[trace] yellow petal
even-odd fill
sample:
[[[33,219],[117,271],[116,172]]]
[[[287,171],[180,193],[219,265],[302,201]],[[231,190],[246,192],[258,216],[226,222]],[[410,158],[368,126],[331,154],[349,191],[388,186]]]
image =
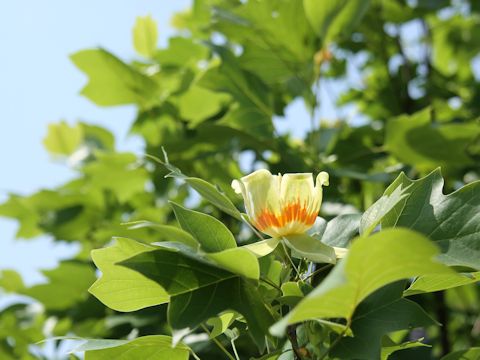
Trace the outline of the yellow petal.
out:
[[[232,181],[232,186],[237,193],[242,194],[247,212],[253,223],[259,230],[273,237],[279,237],[291,234],[300,234],[306,232],[314,223],[319,211],[322,198],[322,185],[328,185],[328,173],[322,172],[317,177],[316,186],[314,186],[312,173],[299,173],[274,176],[267,170],[258,170],[253,173],[240,179]]]

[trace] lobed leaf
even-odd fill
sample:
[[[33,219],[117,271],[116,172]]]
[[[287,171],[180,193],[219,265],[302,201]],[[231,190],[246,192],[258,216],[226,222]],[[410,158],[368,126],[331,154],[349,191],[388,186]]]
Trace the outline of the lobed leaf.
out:
[[[306,297],[285,317],[270,329],[274,335],[282,335],[287,325],[305,320],[319,318],[340,318],[351,319],[356,307],[368,296],[383,286],[401,279],[427,274],[447,274],[452,272],[447,267],[431,259],[439,253],[436,247],[426,238],[420,234],[404,229],[389,229],[367,237],[360,237],[354,240],[349,252],[345,259],[340,262],[320,285]]]

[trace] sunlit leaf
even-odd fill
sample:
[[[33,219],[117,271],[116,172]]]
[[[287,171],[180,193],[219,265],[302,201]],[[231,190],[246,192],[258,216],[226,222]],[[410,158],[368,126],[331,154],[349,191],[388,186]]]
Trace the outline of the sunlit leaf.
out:
[[[407,296],[424,293],[439,291],[469,284],[475,283],[480,281],[480,272],[473,272],[471,273],[449,274],[426,275],[418,277],[404,292],[404,296]]]
[[[108,106],[126,104],[137,104],[141,106],[146,106],[156,101],[154,98],[157,91],[157,86],[155,82],[126,64],[106,50],[102,49],[81,50],[70,57],[77,67],[88,75],[89,79],[89,83],[82,89],[82,94],[100,106]]]
[[[156,48],[158,35],[157,30],[157,25],[154,19],[150,16],[146,16],[144,17],[138,17],[136,20],[135,25],[133,29],[133,41],[135,49],[138,53],[146,57],[151,57],[154,55]]]
[[[172,202],[170,202],[181,227],[192,235],[200,244],[202,248],[207,252],[216,252],[236,247],[236,241],[229,229],[222,223],[218,220],[206,214],[190,210]]]
[[[118,311],[133,311],[147,307],[164,303],[169,301],[169,296],[166,290],[156,282],[135,271],[120,265],[118,263],[133,256],[149,252],[155,250],[155,247],[145,245],[129,239],[117,238],[115,245],[105,248],[92,251],[92,258],[95,264],[102,272],[102,276],[90,287],[89,291],[107,306]]]
[[[369,237],[361,237],[354,240],[346,258],[342,260],[319,286],[299,303],[289,314],[271,328],[271,332],[276,335],[282,334],[288,324],[315,318],[351,318],[356,307],[368,296],[383,286],[401,279],[427,274],[447,274],[452,270],[432,260],[434,256],[438,254],[436,247],[425,237],[412,231],[401,229],[384,230]]]
[[[188,360],[189,356],[190,350],[186,345],[178,344],[174,349],[172,346],[172,341],[171,337],[162,335],[151,335],[137,338],[126,343],[113,347],[109,346],[106,348],[94,350],[87,350],[85,354],[85,360],[100,360],[123,359],[133,358],[138,359],[158,359],[181,360]]]

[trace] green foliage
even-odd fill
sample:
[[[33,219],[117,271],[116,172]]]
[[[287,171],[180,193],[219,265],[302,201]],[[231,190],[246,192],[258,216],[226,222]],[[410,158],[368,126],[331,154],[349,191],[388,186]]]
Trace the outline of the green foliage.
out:
[[[122,261],[136,255],[155,250],[155,248],[147,245],[141,244],[129,239],[117,238],[115,245],[108,248],[95,250],[92,253],[92,258],[95,264],[102,272],[102,277],[95,282],[90,288],[89,291],[107,306],[118,311],[132,311],[149,306],[160,304],[168,301],[169,296],[166,290],[158,285],[153,281],[140,275],[136,272],[117,264]],[[125,291],[128,290],[137,289],[133,291]]]
[[[79,348],[78,351],[86,351],[85,356],[85,360],[105,360],[115,358],[160,358],[176,360],[188,360],[190,349],[182,344],[172,349],[171,342],[171,337],[158,335],[156,336],[150,336],[140,337],[131,341],[116,341],[120,343],[116,347],[114,342],[109,341],[106,344],[98,343],[98,341],[90,341]]]
[[[317,318],[345,318],[349,324],[356,308],[362,301],[375,291],[390,283],[417,275],[449,273],[449,269],[431,260],[438,251],[427,238],[413,232],[401,229],[383,231],[370,237],[360,237],[354,241],[345,260],[339,263],[319,287],[314,290],[301,302],[279,323],[272,329],[273,333],[278,335],[282,333],[287,325],[305,320]],[[410,249],[415,249],[414,253]]]
[[[476,269],[480,268],[480,250],[478,223],[478,214],[477,210],[480,205],[480,182],[473,182],[448,195],[443,195],[442,190],[444,181],[439,170],[438,170],[421,179],[414,181],[401,174],[390,187],[398,186],[405,188],[408,195],[390,211],[388,218],[382,222],[382,226],[398,226],[407,227],[420,232],[431,238],[442,249],[441,261],[449,265],[465,266]]]
[[[478,359],[478,332],[480,249],[480,150],[478,57],[480,8],[475,1],[431,1],[193,0],[191,8],[172,19],[179,33],[158,49],[158,28],[151,16],[139,17],[133,26],[133,46],[140,57],[130,62],[102,49],[82,50],[72,55],[72,61],[89,79],[81,94],[99,106],[133,105],[137,111],[130,130],[145,143],[142,156],[117,151],[112,133],[96,125],[62,121],[50,125],[43,145],[52,156],[74,168],[77,176],[65,184],[28,195],[11,194],[0,207],[0,215],[18,221],[17,237],[33,241],[39,236],[76,244],[79,253],[44,272],[44,283],[27,286],[15,271],[1,269],[0,293],[22,295],[0,309],[0,359],[32,359],[49,357],[38,340],[59,336],[52,344],[58,358],[64,358],[66,335],[89,339],[72,352],[85,352],[85,359],[293,359]],[[274,173],[329,172],[331,186],[325,190],[321,216],[309,231],[280,238],[264,238],[240,209],[244,208],[231,188],[231,182],[261,167]],[[279,133],[278,124],[285,121],[294,129],[301,121],[289,111],[302,101],[312,121],[302,137]],[[336,114],[326,111],[334,101]]]
[[[149,58],[153,57],[157,48],[158,35],[157,30],[157,25],[150,15],[143,17],[138,17],[133,30],[133,40],[134,46],[136,50],[139,54]]]
[[[359,0],[347,1],[325,2],[320,4],[314,0],[304,0],[305,13],[312,26],[321,38],[326,42],[330,41],[340,34],[349,34],[360,21],[368,8],[370,0],[365,1]]]
[[[153,80],[126,64],[104,49],[94,49],[90,50],[84,50],[72,55],[71,58],[75,65],[89,76],[90,82],[82,89],[82,94],[100,106],[108,106],[126,104],[137,104],[141,106],[146,106],[152,101],[156,94],[157,90],[157,85]]]

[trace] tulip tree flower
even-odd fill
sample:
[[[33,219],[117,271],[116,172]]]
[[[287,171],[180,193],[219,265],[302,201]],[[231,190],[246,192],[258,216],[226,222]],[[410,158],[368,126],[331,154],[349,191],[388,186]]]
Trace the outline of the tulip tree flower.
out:
[[[312,227],[317,217],[322,200],[322,186],[328,186],[329,177],[326,172],[319,173],[314,184],[312,173],[299,173],[279,175],[272,175],[268,170],[262,169],[231,183],[235,192],[243,196],[247,213],[254,226],[262,232],[275,238],[304,233]]]

